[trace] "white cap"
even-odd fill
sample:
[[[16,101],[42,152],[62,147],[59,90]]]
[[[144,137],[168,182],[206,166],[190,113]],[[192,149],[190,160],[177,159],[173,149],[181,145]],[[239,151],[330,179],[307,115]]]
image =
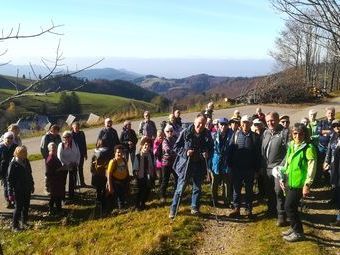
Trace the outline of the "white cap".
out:
[[[244,115],[243,117],[242,115],[241,122],[252,122],[252,118],[250,116],[246,115]]]
[[[4,138],[13,137],[14,137],[14,133],[10,131],[6,132],[5,132],[3,136]]]
[[[264,123],[259,119],[257,118],[253,120],[253,124],[256,125],[256,124],[260,124],[264,125]]]
[[[317,112],[315,109],[311,109],[310,111],[309,109],[309,115],[313,115],[318,113]]]

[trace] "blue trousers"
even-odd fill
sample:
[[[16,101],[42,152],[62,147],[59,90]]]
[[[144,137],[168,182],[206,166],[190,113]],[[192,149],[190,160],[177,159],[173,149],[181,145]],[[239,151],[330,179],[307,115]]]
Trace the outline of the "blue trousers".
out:
[[[172,203],[170,208],[171,212],[175,212],[177,207],[177,205],[180,201],[180,198],[182,198],[182,195],[189,181],[192,181],[193,188],[192,190],[192,194],[191,207],[194,209],[199,210],[200,204],[201,191],[201,187],[204,177],[205,169],[201,169],[201,164],[193,162],[189,164],[187,171],[187,176],[183,175],[184,176],[179,176],[177,183],[177,186],[174,194]]]

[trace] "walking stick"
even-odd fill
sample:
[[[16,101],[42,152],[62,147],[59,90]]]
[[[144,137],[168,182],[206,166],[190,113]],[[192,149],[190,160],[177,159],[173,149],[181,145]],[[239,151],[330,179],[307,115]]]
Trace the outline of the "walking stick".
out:
[[[180,203],[182,198],[183,193],[186,187],[187,179],[188,168],[190,160],[190,157],[188,157],[185,169],[184,178],[184,183],[181,191],[179,195],[179,198],[177,203],[175,213],[174,211],[174,216],[172,220],[174,221],[177,215],[179,208]]]

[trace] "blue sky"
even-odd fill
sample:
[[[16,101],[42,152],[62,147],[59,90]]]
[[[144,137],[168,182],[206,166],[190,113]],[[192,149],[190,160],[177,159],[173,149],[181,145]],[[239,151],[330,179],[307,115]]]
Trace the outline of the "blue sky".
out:
[[[90,59],[104,57],[108,60],[101,65],[129,69],[129,66],[112,66],[119,64],[111,60],[116,58],[141,59],[239,59],[269,59],[268,52],[273,45],[274,40],[283,25],[283,20],[272,8],[268,0],[181,0],[96,0],[24,1],[11,0],[3,2],[0,9],[0,23],[5,32],[20,23],[22,33],[29,33],[39,30],[41,26],[47,27],[52,19],[55,24],[65,24],[58,31],[64,34],[61,38],[61,44],[66,63],[72,65],[76,63],[80,65]],[[35,62],[39,56],[53,56],[60,37],[50,35],[27,40],[14,40],[3,42],[0,49],[8,48],[8,53],[0,59],[22,64],[29,61]],[[135,66],[135,71],[140,71]]]

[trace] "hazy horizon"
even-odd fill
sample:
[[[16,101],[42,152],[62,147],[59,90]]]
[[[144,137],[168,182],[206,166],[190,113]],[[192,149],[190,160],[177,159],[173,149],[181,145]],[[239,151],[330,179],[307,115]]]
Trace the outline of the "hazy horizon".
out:
[[[245,77],[249,77],[266,75],[273,72],[274,68],[274,62],[271,58],[263,59],[218,59],[196,58],[121,58],[109,57],[104,59],[101,63],[93,67],[92,69],[108,68],[121,69],[143,75],[154,75],[167,78],[182,78],[203,73],[215,76],[224,76],[235,77],[240,76]],[[25,74],[27,76],[31,70],[26,66],[30,64],[19,61],[13,61],[7,66],[0,66],[0,74],[16,75],[16,69],[19,68],[19,75]],[[65,65],[62,69],[68,69],[69,71],[78,70],[97,61],[99,58],[79,58],[69,58],[65,59]],[[42,67],[38,66],[36,72],[40,74],[46,72]],[[30,61],[35,65],[39,65],[38,59],[31,58]]]

